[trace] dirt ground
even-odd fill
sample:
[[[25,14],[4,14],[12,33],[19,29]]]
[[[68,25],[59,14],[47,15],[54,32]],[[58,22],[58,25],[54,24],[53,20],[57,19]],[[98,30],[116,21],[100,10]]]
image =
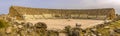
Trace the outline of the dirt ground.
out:
[[[96,20],[84,19],[41,19],[39,20],[35,20],[29,21],[31,20],[27,21],[24,22],[31,22],[35,24],[35,23],[39,22],[43,22],[47,24],[47,29],[50,30],[52,29],[63,30],[65,26],[70,25],[71,27],[75,27],[76,24],[81,24],[81,28],[84,29],[94,26],[105,22],[102,20]]]

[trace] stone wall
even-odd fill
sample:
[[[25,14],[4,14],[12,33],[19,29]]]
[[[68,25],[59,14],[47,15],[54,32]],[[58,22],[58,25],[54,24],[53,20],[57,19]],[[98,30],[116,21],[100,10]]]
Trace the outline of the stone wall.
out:
[[[49,19],[50,18],[57,18],[55,19],[62,18],[73,18],[78,19],[85,18],[86,19],[91,18],[95,19],[99,17],[99,19],[102,18],[102,19],[105,18],[110,19],[114,19],[116,17],[115,12],[116,11],[112,8],[108,8],[98,9],[52,9],[38,8],[31,8],[25,7],[15,6],[11,6],[10,9],[10,11],[8,15],[12,16],[10,17],[15,17],[16,15],[16,18],[21,19],[21,18],[24,19],[26,18],[23,18],[23,15],[26,14],[26,17],[35,17],[36,19],[40,17],[41,18]],[[101,16],[105,16],[106,17],[101,17]]]

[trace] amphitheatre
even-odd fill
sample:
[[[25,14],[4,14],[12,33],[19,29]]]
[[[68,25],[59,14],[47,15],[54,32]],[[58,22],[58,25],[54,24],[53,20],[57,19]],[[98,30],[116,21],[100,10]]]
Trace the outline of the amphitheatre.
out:
[[[109,23],[109,21],[114,19],[115,17],[116,19],[115,10],[114,8],[107,8],[93,9],[55,9],[41,8],[33,8],[29,7],[15,6],[11,6],[9,11],[8,16],[14,18],[14,19],[22,22],[22,21],[35,23],[39,22],[43,22],[47,24],[48,28],[46,29],[60,29],[60,30],[64,29],[65,26],[70,25],[70,26],[75,27],[76,24],[81,24],[81,28],[85,29],[88,28],[95,26],[95,25],[102,24],[106,21],[108,21]]]

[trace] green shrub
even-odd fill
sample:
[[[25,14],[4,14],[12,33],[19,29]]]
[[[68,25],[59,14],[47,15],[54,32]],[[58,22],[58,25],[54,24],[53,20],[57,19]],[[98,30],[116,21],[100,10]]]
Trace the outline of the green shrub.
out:
[[[6,20],[0,19],[0,28],[4,28],[9,26],[8,22],[4,21]]]

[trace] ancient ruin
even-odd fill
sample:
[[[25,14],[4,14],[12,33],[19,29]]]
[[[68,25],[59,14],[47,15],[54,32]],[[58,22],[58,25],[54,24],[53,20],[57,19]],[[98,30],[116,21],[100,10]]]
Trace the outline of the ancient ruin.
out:
[[[8,16],[9,14],[9,16],[18,20],[29,20],[42,19],[112,19],[116,18],[115,12],[114,8],[109,8],[95,9],[54,9],[40,8],[33,8],[27,7],[15,6],[11,6],[9,12]]]
[[[94,9],[56,9],[40,8],[33,8],[29,7],[15,6],[11,6],[9,11],[8,15],[1,15],[1,17],[0,18],[4,20],[6,20],[6,22],[9,22],[9,26],[5,28],[0,29],[0,35],[3,36],[106,36],[115,35],[119,35],[119,26],[120,28],[119,24],[120,20],[119,22],[118,16],[115,15],[115,10],[114,8],[110,8]],[[20,21],[15,21],[18,20]]]

